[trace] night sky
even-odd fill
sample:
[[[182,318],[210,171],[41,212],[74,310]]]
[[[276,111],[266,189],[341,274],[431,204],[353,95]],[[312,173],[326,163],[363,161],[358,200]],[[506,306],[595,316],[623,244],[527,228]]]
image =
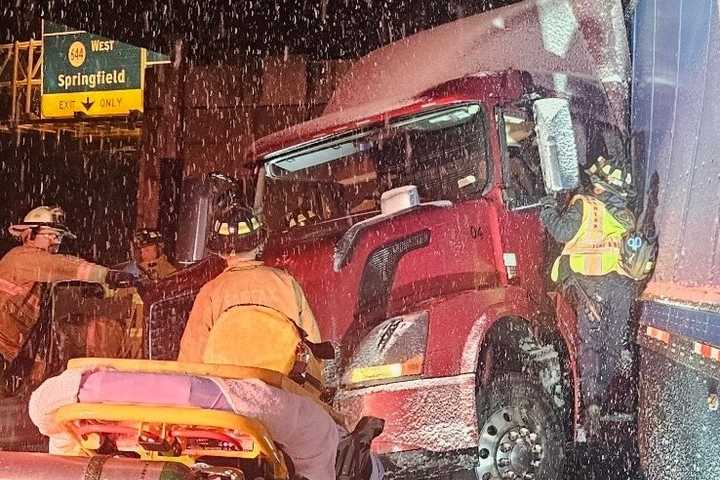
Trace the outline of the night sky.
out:
[[[150,2],[131,0],[76,1],[70,0],[18,0],[15,6],[1,12],[0,36],[9,40],[26,39],[37,27],[37,18],[41,15],[53,21],[73,26],[154,50],[168,53],[176,38],[182,38],[188,45],[188,54],[194,63],[237,63],[248,57],[263,56],[285,52],[308,54],[317,58],[349,58],[361,56],[381,46],[413,33],[463,17],[516,2],[512,0],[329,0],[224,1],[164,0]]]

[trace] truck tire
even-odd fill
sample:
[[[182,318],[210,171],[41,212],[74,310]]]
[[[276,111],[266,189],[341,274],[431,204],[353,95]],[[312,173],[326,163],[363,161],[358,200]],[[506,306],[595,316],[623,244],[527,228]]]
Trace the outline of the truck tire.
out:
[[[559,480],[563,475],[565,434],[562,418],[545,389],[530,376],[515,372],[507,372],[497,376],[488,387],[480,390],[478,396],[479,439],[478,446],[478,463],[476,469],[477,480],[498,480],[508,478],[516,479]]]

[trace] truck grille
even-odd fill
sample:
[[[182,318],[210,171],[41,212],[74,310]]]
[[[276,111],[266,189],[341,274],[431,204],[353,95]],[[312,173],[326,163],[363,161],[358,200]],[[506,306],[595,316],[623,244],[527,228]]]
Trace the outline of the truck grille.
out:
[[[176,360],[179,351],[181,339],[198,290],[194,290],[183,294],[162,300],[152,305],[147,326],[147,358],[154,360]]]
[[[366,314],[385,313],[396,269],[401,258],[411,251],[422,248],[428,245],[430,240],[430,230],[426,229],[383,245],[374,250],[369,256],[364,268],[360,286],[358,302],[358,314],[364,315]]]

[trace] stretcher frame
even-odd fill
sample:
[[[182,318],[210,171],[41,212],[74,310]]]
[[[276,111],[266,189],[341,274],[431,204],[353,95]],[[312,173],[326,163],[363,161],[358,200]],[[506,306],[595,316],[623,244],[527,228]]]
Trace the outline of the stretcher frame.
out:
[[[77,442],[76,454],[93,457],[100,446],[101,433],[119,433],[128,436],[137,435],[137,442],[122,450],[137,454],[141,460],[178,462],[190,467],[194,466],[197,458],[205,456],[246,459],[263,459],[270,467],[276,480],[285,480],[289,479],[289,471],[283,454],[276,445],[263,425],[254,419],[231,412],[197,407],[178,407],[158,405],[140,405],[97,403],[76,403],[60,407],[56,414],[56,420]],[[131,373],[156,373],[179,374],[230,379],[258,379],[271,386],[307,396],[307,391],[285,376],[277,372],[260,368],[132,359],[81,358],[68,361],[68,369],[82,369],[105,368]],[[161,441],[183,438],[203,438],[232,441],[240,449],[242,437],[252,440],[252,448],[247,450],[230,450],[204,449],[173,451],[162,451],[144,448],[140,443],[152,437]]]

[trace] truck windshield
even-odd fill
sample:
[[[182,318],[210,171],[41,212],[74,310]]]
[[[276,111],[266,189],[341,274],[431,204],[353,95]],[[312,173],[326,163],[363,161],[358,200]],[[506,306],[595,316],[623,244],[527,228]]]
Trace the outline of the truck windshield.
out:
[[[381,194],[390,189],[407,185],[416,185],[422,201],[448,200],[456,201],[481,192],[487,180],[486,130],[482,107],[478,104],[466,104],[419,114],[391,122],[384,128],[370,128],[330,139],[323,143],[270,158],[265,166],[266,175],[263,202],[265,218],[271,230],[280,231],[350,216],[379,211]]]

